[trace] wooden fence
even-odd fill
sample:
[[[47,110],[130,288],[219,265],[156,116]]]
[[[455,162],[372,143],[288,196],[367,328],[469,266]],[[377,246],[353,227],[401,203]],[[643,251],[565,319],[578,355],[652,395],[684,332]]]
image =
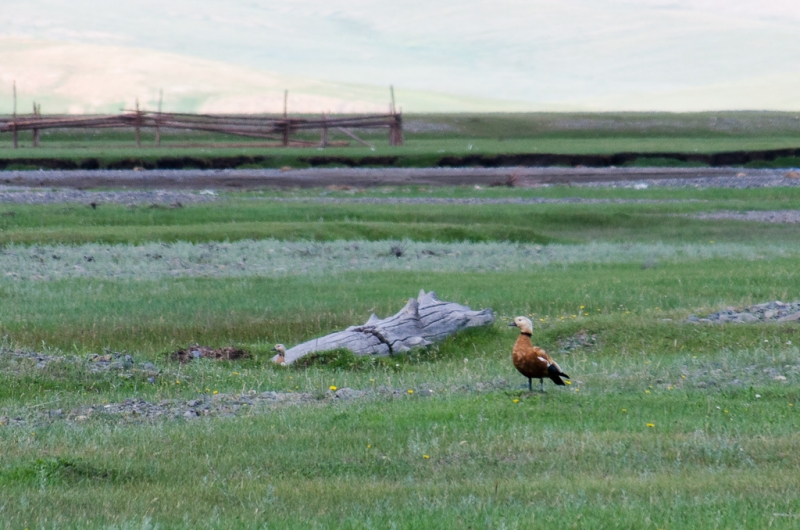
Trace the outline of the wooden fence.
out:
[[[199,114],[157,112],[133,110],[114,115],[81,116],[41,115],[36,105],[31,115],[17,115],[7,118],[0,118],[0,133],[8,132],[12,133],[14,149],[19,146],[18,133],[22,131],[33,131],[33,147],[40,145],[40,131],[48,129],[86,129],[121,128],[134,129],[137,146],[141,146],[141,129],[155,129],[155,145],[161,145],[161,129],[202,131],[273,140],[276,147],[315,147],[342,144],[328,140],[329,131],[336,130],[365,146],[374,147],[354,133],[353,129],[387,128],[389,132],[389,145],[398,146],[403,145],[402,115],[392,109],[389,114],[336,116],[324,115],[320,119],[279,117],[249,115]],[[319,131],[320,141],[312,141],[291,137],[299,131]]]

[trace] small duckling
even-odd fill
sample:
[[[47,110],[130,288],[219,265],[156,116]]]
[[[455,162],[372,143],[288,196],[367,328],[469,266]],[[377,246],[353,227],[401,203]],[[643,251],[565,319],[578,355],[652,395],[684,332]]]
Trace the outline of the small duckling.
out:
[[[546,376],[559,386],[566,385],[561,378],[571,379],[568,375],[563,372],[558,364],[542,349],[533,345],[531,340],[533,324],[530,319],[519,315],[509,326],[520,328],[520,334],[513,348],[512,358],[514,365],[521,374],[529,379],[529,391],[532,391],[532,378],[540,378],[540,391],[544,393],[543,380]]]
[[[277,359],[275,360],[276,364],[282,365],[285,361],[285,357],[286,349],[283,344],[276,344],[271,350],[278,353]]]

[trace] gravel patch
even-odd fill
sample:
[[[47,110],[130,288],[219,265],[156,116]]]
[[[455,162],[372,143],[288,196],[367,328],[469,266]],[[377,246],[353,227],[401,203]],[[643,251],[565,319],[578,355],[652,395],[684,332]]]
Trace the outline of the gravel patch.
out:
[[[691,199],[606,199],[573,197],[551,198],[451,198],[429,197],[374,197],[352,198],[326,197],[291,197],[287,198],[270,198],[266,200],[278,202],[307,202],[340,204],[393,204],[472,205],[500,205],[511,204],[524,205],[547,204],[651,204],[708,202],[707,200]],[[259,198],[255,200],[265,200]]]
[[[785,303],[778,301],[773,301],[754,305],[743,308],[730,307],[703,317],[691,314],[685,321],[689,323],[740,323],[775,322],[779,323],[794,322],[800,322],[800,301]]]
[[[210,191],[203,192],[156,190],[114,191],[87,191],[67,189],[61,189],[44,191],[25,188],[9,188],[0,186],[0,204],[46,204],[77,203],[89,205],[113,204],[136,205],[148,204],[164,206],[179,207],[184,204],[205,203],[214,201],[218,199],[216,192]]]
[[[68,410],[57,408],[46,410],[23,410],[21,414],[0,416],[0,426],[16,426],[41,425],[61,421],[72,423],[84,422],[92,419],[109,421],[117,423],[142,423],[166,420],[192,420],[204,417],[232,417],[241,415],[269,413],[280,407],[303,405],[321,405],[367,399],[418,399],[431,397],[441,392],[478,393],[510,388],[508,382],[501,377],[495,380],[434,390],[423,384],[416,389],[380,387],[363,390],[344,388],[317,394],[302,392],[250,391],[239,393],[208,393],[199,395],[191,399],[169,399],[155,402],[133,397],[120,402],[103,404],[88,404]]]
[[[800,187],[800,178],[787,177],[785,172],[770,171],[770,172],[755,176],[750,175],[688,178],[643,179],[634,181],[629,180],[594,182],[574,182],[570,185],[581,187],[600,188],[610,187],[615,188],[646,189],[651,187],[672,188],[695,188],[699,189],[718,188],[752,189],[759,188],[790,187]]]
[[[533,270],[537,268],[582,263],[638,263],[645,267],[664,262],[728,259],[764,260],[800,256],[798,245],[756,245],[736,243],[702,244],[593,243],[582,245],[542,245],[501,242],[471,243],[451,243],[399,241],[288,242],[266,239],[216,243],[147,243],[140,245],[85,244],[81,245],[7,245],[0,249],[0,282],[22,280],[46,281],[82,278],[113,279],[156,279],[186,277],[283,277],[291,275],[329,275],[354,271],[429,271],[444,272],[467,271],[480,272]]]
[[[115,352],[93,353],[83,356],[56,354],[58,355],[35,352],[10,350],[0,346],[0,359],[3,363],[1,370],[17,375],[29,368],[43,370],[54,365],[71,365],[92,374],[113,373],[118,377],[129,378],[138,374],[152,383],[162,373],[153,363],[147,362],[142,363],[135,360],[133,356],[124,352]]]
[[[90,188],[173,189],[250,189],[263,187],[284,188],[304,188],[334,186],[364,187],[429,185],[433,186],[492,185],[537,186],[563,185],[601,187],[626,187],[640,189],[652,186],[679,187],[717,187],[750,188],[785,186],[800,186],[800,174],[794,170],[727,168],[632,168],[485,167],[439,167],[435,168],[324,168],[284,170],[263,169],[221,170],[86,170],[6,171],[0,172],[0,184],[20,187],[86,189]]]
[[[739,212],[724,210],[701,213],[688,216],[692,218],[704,220],[718,220],[725,219],[743,221],[770,223],[782,223],[787,224],[800,223],[800,210],[789,210],[755,211]]]

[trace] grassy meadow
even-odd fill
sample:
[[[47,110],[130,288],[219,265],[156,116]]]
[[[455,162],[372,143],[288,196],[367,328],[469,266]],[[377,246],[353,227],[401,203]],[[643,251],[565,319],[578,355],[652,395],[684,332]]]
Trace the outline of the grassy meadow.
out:
[[[800,225],[694,219],[700,212],[800,209],[800,191],[793,188],[746,190],[554,188],[550,189],[392,188],[357,191],[314,190],[222,194],[217,201],[178,208],[0,204],[0,332],[0,528],[675,528],[796,528],[800,522],[800,351],[798,323],[700,325],[684,323],[686,316],[769,301],[800,299]],[[397,311],[421,289],[436,291],[440,298],[496,311],[495,325],[458,334],[435,347],[389,358],[340,360],[277,368],[269,350],[278,341],[290,345]],[[154,403],[268,392],[311,394],[305,402],[239,409],[235,414],[186,419],[139,420],[100,413],[74,419],[68,411],[136,399]],[[516,333],[506,323],[521,313],[534,320],[534,341],[550,352],[572,378],[570,385],[531,394],[509,359]],[[176,362],[167,353],[194,343],[215,347],[233,345],[253,352],[250,360]],[[384,199],[401,198],[551,199],[539,204],[398,204]],[[126,351],[137,363],[125,373],[91,370],[90,354]],[[367,391],[362,398],[334,400],[330,387]],[[23,350],[61,358],[57,363],[12,354]],[[138,368],[149,361],[159,374],[151,379]]]

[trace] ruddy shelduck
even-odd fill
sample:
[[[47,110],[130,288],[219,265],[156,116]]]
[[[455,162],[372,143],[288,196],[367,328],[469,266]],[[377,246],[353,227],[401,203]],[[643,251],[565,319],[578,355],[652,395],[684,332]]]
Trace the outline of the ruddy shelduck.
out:
[[[564,382],[561,378],[571,379],[568,375],[563,372],[558,364],[542,349],[533,345],[531,338],[533,325],[530,319],[519,315],[509,326],[519,328],[520,334],[514,345],[512,355],[513,364],[522,375],[528,378],[529,390],[532,391],[532,379],[537,377],[540,381],[540,391],[544,393],[543,378],[550,378],[557,386],[565,386]]]
[[[276,364],[280,364],[282,365],[285,361],[285,357],[286,349],[283,344],[277,344],[271,349],[279,354],[275,360]]]

